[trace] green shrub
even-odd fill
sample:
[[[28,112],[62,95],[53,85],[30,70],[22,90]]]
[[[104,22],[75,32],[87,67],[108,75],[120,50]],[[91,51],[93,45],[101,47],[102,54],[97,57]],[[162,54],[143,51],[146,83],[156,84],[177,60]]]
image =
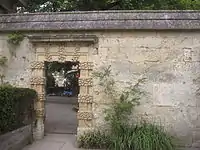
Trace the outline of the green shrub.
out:
[[[125,125],[121,126],[120,131],[119,129],[116,133],[112,133],[110,137],[110,143],[108,149],[113,150],[123,150],[121,149],[130,150],[175,150],[175,144],[173,143],[175,139],[166,133],[162,127],[154,124],[144,123],[140,124],[134,125]]]
[[[110,108],[105,110],[105,119],[109,126],[109,131],[104,131],[104,130],[87,133],[81,136],[79,146],[85,148],[101,148],[113,150],[174,150],[175,148],[173,143],[174,139],[164,131],[162,127],[152,124],[144,123],[138,124],[136,121],[135,125],[130,124],[129,118],[132,113],[133,108],[138,105],[142,95],[145,94],[142,90],[141,92],[140,84],[144,82],[144,79],[139,79],[137,83],[125,89],[121,93],[117,93],[116,86],[114,80],[110,75],[111,72],[110,67],[103,69],[103,72],[98,72],[94,74],[99,78],[100,82],[100,86],[104,89],[104,92],[108,98],[110,98],[114,102]]]
[[[79,137],[77,141],[78,141],[78,143],[79,147],[89,149],[89,148],[94,149],[103,149],[108,148],[109,144],[110,144],[110,140],[108,136],[105,132],[102,132],[98,130],[93,131],[87,132]]]
[[[162,127],[157,125],[146,123],[141,123],[143,124],[131,125],[125,125],[118,126],[118,128],[115,133],[108,132],[103,130],[104,131],[96,131],[88,132],[80,136],[78,140],[79,146],[79,147],[89,149],[89,148],[94,149],[99,149],[120,150],[175,150],[175,142],[174,144],[175,139],[169,135],[167,133]]]
[[[115,133],[111,133],[110,136],[110,143],[108,149],[113,150],[123,150],[121,149],[128,150],[133,150],[134,148],[134,134],[135,128],[134,126],[130,126],[125,124],[123,125],[121,125],[120,128],[117,129]]]
[[[133,136],[134,136],[133,141],[134,146],[134,150],[175,150],[175,145],[174,143],[175,139],[166,133],[163,127],[153,124],[145,123],[140,124],[136,125],[135,130]]]
[[[25,88],[19,88],[13,87],[9,85],[2,85],[4,86],[0,86],[0,134],[2,134],[16,129],[28,124],[32,123],[34,116],[33,118],[34,106],[34,99],[35,99],[37,95],[35,91],[31,89]]]
[[[20,33],[16,32],[15,33],[9,34],[8,37],[8,42],[14,45],[19,45],[22,40],[23,42],[24,36],[24,35]]]

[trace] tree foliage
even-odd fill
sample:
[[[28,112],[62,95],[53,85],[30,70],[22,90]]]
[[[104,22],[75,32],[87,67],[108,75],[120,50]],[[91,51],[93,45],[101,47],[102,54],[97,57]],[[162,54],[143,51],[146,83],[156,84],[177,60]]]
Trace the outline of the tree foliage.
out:
[[[200,8],[200,0],[30,0],[27,9],[30,12],[50,12],[71,11],[82,11],[103,10],[108,10],[112,9],[125,10],[181,10],[192,9],[199,10]]]
[[[0,86],[0,123],[0,135],[13,130],[17,129],[26,125],[32,124],[35,119],[34,106],[34,101],[37,97],[37,94],[35,90],[26,88],[19,88],[10,86],[5,84]]]

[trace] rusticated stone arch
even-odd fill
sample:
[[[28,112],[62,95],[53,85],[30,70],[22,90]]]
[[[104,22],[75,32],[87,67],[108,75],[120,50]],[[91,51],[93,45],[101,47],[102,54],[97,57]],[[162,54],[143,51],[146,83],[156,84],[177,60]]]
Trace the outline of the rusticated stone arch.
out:
[[[90,76],[93,69],[93,62],[89,61],[94,49],[97,42],[97,38],[92,35],[53,35],[30,35],[29,38],[31,43],[32,43],[35,50],[35,56],[36,58],[34,62],[31,62],[31,66],[32,74],[30,84],[31,88],[35,89],[38,93],[38,98],[35,104],[36,118],[36,122],[34,123],[33,134],[35,140],[43,139],[44,135],[44,131],[45,125],[44,127],[45,113],[45,83],[46,85],[45,76],[45,61],[51,62],[52,61],[57,61],[61,62],[70,61],[79,61],[80,75],[79,83],[80,89],[80,93],[78,96],[79,110],[77,114],[78,123],[77,134],[78,134],[93,127],[93,114],[92,110],[93,96],[93,92],[92,88],[93,84],[92,77]]]

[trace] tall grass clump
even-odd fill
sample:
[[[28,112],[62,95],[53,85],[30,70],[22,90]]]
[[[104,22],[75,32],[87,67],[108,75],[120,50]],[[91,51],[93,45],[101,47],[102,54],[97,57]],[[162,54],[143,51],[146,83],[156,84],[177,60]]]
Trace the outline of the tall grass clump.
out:
[[[169,135],[168,135],[162,127],[157,125],[144,122],[138,123],[130,123],[129,117],[133,112],[134,108],[138,105],[141,98],[145,93],[141,89],[141,85],[146,80],[143,78],[138,80],[135,84],[123,89],[120,93],[116,87],[117,87],[115,82],[113,78],[112,78],[110,66],[107,68],[103,68],[103,72],[96,72],[95,75],[99,80],[99,84],[102,88],[106,98],[107,98],[113,102],[111,107],[105,110],[105,120],[109,126],[109,130],[103,129],[94,131],[85,133],[85,134],[80,136],[78,140],[79,142],[79,146],[85,148],[100,148],[114,150],[176,150],[173,141],[175,140]]]
[[[175,150],[175,142],[174,144],[175,139],[166,132],[163,127],[155,124],[152,124],[143,122],[143,123],[136,125],[135,128],[133,136],[134,136],[133,141],[134,146],[134,150]]]

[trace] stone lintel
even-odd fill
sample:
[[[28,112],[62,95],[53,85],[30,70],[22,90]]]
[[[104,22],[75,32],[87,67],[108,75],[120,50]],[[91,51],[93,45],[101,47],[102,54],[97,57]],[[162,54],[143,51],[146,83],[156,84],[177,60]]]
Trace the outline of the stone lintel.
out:
[[[55,35],[49,34],[39,34],[35,35],[27,35],[27,36],[32,43],[45,42],[83,42],[94,43],[94,44],[98,42],[98,40],[97,36],[93,35],[81,34],[64,34],[66,35],[59,34]]]

